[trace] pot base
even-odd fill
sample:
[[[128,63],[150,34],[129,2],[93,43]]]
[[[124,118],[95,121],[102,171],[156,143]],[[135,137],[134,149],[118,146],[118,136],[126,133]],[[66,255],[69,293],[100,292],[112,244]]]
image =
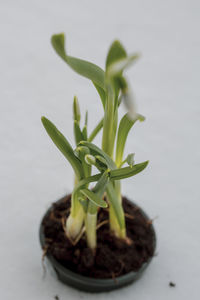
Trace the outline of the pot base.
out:
[[[70,194],[55,203],[52,206],[47,212],[44,217],[40,227],[40,240],[42,248],[48,248],[47,255],[48,259],[54,268],[59,280],[78,289],[90,292],[101,292],[113,290],[129,284],[139,278],[150,262],[155,250],[156,240],[155,232],[150,220],[147,216],[138,206],[123,197],[123,205],[126,215],[127,236],[132,240],[132,244],[128,245],[123,241],[117,238],[110,233],[109,226],[105,220],[108,219],[108,213],[105,209],[100,209],[98,215],[98,223],[104,224],[97,230],[97,242],[98,246],[94,257],[89,248],[87,248],[86,242],[84,236],[74,247],[66,237],[62,225],[62,220],[70,206]]]

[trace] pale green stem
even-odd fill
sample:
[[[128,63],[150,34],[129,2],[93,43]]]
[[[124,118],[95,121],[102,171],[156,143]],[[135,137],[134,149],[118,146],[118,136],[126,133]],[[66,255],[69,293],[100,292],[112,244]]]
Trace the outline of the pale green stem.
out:
[[[118,114],[117,107],[114,111],[114,94],[111,92],[109,92],[105,107],[105,114],[103,126],[103,131],[102,148],[111,158],[113,157],[113,153],[116,134],[118,117]],[[110,226],[111,230],[115,233],[115,235],[121,238],[125,238],[126,236],[126,229],[124,228],[121,229],[112,206],[110,206],[109,213]],[[121,204],[120,182],[119,184],[118,182],[116,186],[115,185],[116,192],[118,196],[118,200]]]
[[[126,238],[126,227],[124,224],[124,227],[122,228],[120,228],[116,215],[112,206],[113,205],[110,205],[109,212],[109,217],[110,229],[114,232],[117,237],[122,238]],[[115,185],[114,187],[117,194],[117,197],[120,204],[122,205],[121,188],[121,184],[119,180],[117,181],[115,181]],[[124,216],[123,214],[123,218],[125,218]],[[125,220],[124,223],[125,224]]]
[[[97,216],[97,206],[95,205],[90,201],[89,200],[88,209],[85,220],[86,234],[87,244],[90,249],[94,250],[96,247],[97,241],[96,234]]]
[[[105,108],[105,112],[103,126],[102,148],[110,157],[113,157],[114,143],[115,137],[115,133],[113,129],[114,121],[114,96],[112,92],[110,91],[108,91],[108,97],[106,100]]]

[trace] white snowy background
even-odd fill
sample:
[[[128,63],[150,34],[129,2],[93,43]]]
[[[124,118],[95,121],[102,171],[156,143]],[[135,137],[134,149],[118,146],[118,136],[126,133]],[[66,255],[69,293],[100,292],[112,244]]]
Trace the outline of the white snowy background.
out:
[[[200,268],[200,199],[199,195],[200,139],[200,2],[193,0],[136,0],[130,1],[104,0],[98,1],[86,0],[82,1],[68,0],[1,0],[0,7],[0,195],[0,298],[7,300],[17,299],[24,300],[52,300],[57,294],[60,299],[96,299],[179,300],[199,300]],[[49,117],[68,138],[73,142],[72,115],[71,105],[74,94],[78,96],[82,112],[89,109],[89,127],[93,127],[102,115],[102,108],[96,92],[91,83],[73,72],[55,53],[50,44],[51,34],[65,31],[67,50],[71,55],[89,60],[103,67],[107,51],[111,42],[116,38],[121,40],[128,52],[140,51],[142,56],[139,62],[130,69],[127,73],[135,95],[139,112],[147,117],[146,122],[136,124],[130,134],[126,149],[126,153],[135,152],[137,162],[150,159],[149,167],[142,173],[123,182],[123,192],[143,207],[150,217],[159,217],[154,221],[158,239],[157,254],[142,278],[133,285],[117,291],[95,295],[80,292],[60,283],[48,272],[46,278],[42,279],[41,251],[38,239],[38,228],[42,215],[52,202],[71,190],[73,179],[72,171],[69,164],[53,145],[43,128],[40,120],[41,114]],[[175,288],[168,287],[171,280],[177,284]],[[122,107],[121,116],[126,111]]]

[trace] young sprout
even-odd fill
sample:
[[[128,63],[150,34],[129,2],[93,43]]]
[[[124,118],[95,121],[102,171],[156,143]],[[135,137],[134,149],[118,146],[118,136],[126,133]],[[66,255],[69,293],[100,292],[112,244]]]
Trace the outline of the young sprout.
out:
[[[133,152],[124,158],[124,150],[128,134],[133,125],[138,121],[144,121],[144,117],[136,112],[135,106],[130,88],[124,73],[125,69],[138,59],[138,54],[128,55],[122,45],[119,41],[114,41],[109,49],[106,60],[105,71],[93,63],[70,56],[65,52],[65,39],[64,34],[52,35],[52,45],[57,53],[74,71],[90,80],[98,92],[103,108],[104,114],[92,132],[88,136],[88,112],[86,112],[85,119],[83,127],[81,127],[81,115],[78,100],[75,95],[73,103],[74,135],[76,145],[75,150],[64,136],[56,127],[53,123],[46,118],[42,116],[42,122],[48,134],[54,143],[66,158],[73,168],[75,176],[75,183],[71,197],[71,207],[70,214],[66,222],[66,232],[70,240],[75,241],[85,226],[87,245],[94,251],[97,244],[96,231],[99,207],[109,209],[109,221],[111,231],[117,236],[126,240],[126,232],[125,217],[122,205],[121,186],[120,180],[133,176],[137,174],[146,168],[148,161],[137,164],[135,164]],[[121,103],[125,105],[127,112],[122,118],[118,125],[118,110]],[[101,129],[103,130],[102,135],[102,144],[100,148],[92,142]],[[93,167],[96,170],[97,174],[91,176]],[[89,187],[91,183],[95,183],[93,188]]]

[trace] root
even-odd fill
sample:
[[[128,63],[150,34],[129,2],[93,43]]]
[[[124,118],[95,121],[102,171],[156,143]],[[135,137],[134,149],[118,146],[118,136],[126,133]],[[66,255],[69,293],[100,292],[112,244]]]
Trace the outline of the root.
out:
[[[114,282],[117,283],[117,280],[114,272],[111,272],[111,275]]]
[[[119,276],[121,273],[125,265],[123,261],[119,260],[119,261],[121,265],[121,267],[118,273],[115,273],[115,276]]]
[[[131,239],[127,236],[125,239],[126,244],[130,246],[131,245],[133,244],[133,240]]]
[[[110,222],[108,221],[110,220],[105,220],[103,221],[98,224],[97,223],[96,230],[97,230],[104,225]]]
[[[119,260],[120,265],[121,263],[120,270],[119,271],[115,273],[115,272],[112,271],[111,274],[112,278],[116,284],[117,282],[117,278],[115,277],[117,277],[121,274],[123,269],[125,265],[123,261],[121,260]]]
[[[65,217],[62,217],[61,221],[63,229],[64,232],[67,238],[70,238],[67,236],[66,225],[65,227],[66,219]]]
[[[60,214],[61,216],[62,217],[56,217],[53,210],[52,212],[51,210],[50,215],[50,219],[60,221],[60,218],[63,217],[62,218],[67,215],[70,210],[70,208],[67,209],[60,212]]]
[[[129,219],[134,219],[135,217],[129,214],[125,213],[125,217]]]
[[[46,275],[46,268],[44,262],[46,256],[49,246],[49,244],[46,244],[43,248],[42,259],[41,260],[43,272],[43,274],[42,278],[44,279]]]
[[[61,221],[63,229],[67,238],[68,238],[72,245],[75,246],[81,238],[85,232],[85,228],[84,226],[78,235],[75,240],[71,239],[67,234],[65,223],[66,223],[66,218],[64,217],[62,217]]]
[[[154,218],[147,221],[147,225],[150,225],[148,226],[152,225],[155,220],[158,219],[158,216],[155,216]]]
[[[72,240],[73,245],[76,245],[81,238],[85,232],[85,226],[84,226],[81,231],[77,237],[73,242]]]

